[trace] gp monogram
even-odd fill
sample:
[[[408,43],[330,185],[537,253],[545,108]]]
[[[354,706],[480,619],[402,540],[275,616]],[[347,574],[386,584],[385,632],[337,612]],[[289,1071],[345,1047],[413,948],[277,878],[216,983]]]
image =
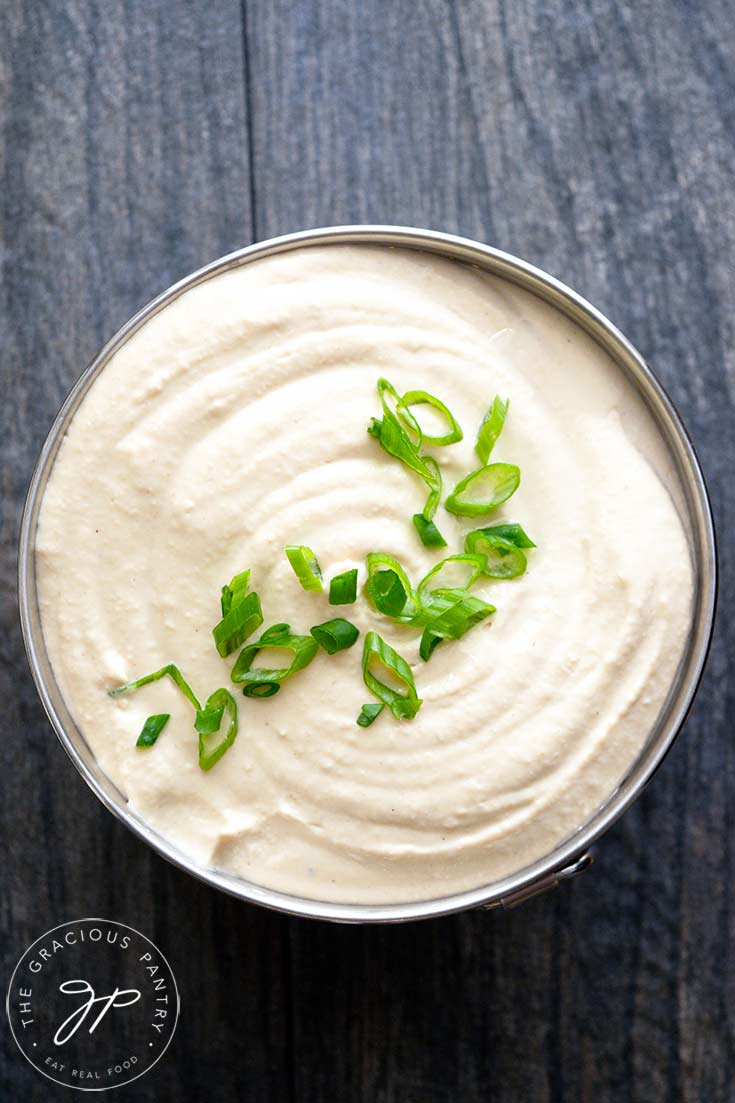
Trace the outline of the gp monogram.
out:
[[[165,958],[152,942],[136,930],[118,922],[99,919],[83,919],[56,927],[37,939],[22,956],[15,969],[8,989],[7,1011],[12,1033],[22,1053],[36,1070],[55,1082],[84,1091],[100,1091],[122,1086],[149,1071],[163,1055],[173,1035],[179,1012],[179,999],[174,976]]]

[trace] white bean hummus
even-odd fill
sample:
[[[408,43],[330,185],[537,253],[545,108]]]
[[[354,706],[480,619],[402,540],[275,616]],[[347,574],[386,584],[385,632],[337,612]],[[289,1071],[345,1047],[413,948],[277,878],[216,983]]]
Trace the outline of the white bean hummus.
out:
[[[384,247],[331,245],[303,248],[248,264],[189,290],[145,324],[110,360],[73,417],[45,492],[37,535],[37,568],[43,632],[59,687],[96,758],[142,819],[200,865],[228,870],[262,886],[327,902],[384,903],[424,900],[488,884],[543,857],[577,830],[613,792],[646,741],[670,688],[690,629],[693,577],[687,539],[668,488],[675,483],[652,423],[636,393],[602,349],[555,309],[503,280],[428,254]],[[173,661],[201,699],[229,681],[230,661],[219,658],[212,641],[221,585],[248,566],[262,601],[266,623],[289,622],[297,633],[338,614],[379,633],[411,663],[423,705],[415,720],[398,722],[386,711],[368,730],[355,725],[362,704],[372,699],[360,676],[361,643],[332,657],[322,653],[272,699],[239,699],[240,731],[229,752],[207,773],[199,768],[191,705],[167,679],[113,701],[106,691]],[[466,530],[501,521],[520,521],[536,543],[525,575],[513,581],[480,581],[472,591],[497,607],[497,614],[423,663],[418,654],[419,633],[381,618],[361,596],[353,606],[330,607],[326,595],[303,592],[283,552],[288,543],[313,547],[327,578],[356,566],[364,583],[366,554],[377,550],[397,557],[415,582],[444,556],[460,549]],[[495,393],[510,398],[510,412],[492,459],[520,465],[523,481],[514,497],[485,520],[454,518],[440,507],[436,520],[450,548],[424,549],[410,520],[426,497],[425,486],[365,432],[371,416],[380,414],[375,381],[386,375],[400,392],[425,388],[446,402],[465,431],[461,444],[435,450],[447,491],[478,463],[472,451],[477,428]],[[172,714],[154,748],[137,750],[134,742],[148,714]]]

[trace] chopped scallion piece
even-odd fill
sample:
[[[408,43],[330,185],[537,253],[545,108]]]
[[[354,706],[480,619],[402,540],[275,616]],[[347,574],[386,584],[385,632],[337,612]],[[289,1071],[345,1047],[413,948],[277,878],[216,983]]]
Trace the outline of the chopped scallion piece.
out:
[[[509,406],[509,399],[504,402],[496,395],[492,404],[485,416],[479,430],[475,446],[475,450],[482,464],[487,465],[490,454],[503,428]]]
[[[330,605],[336,605],[351,604],[355,602],[357,591],[357,579],[358,573],[357,569],[351,569],[332,578],[330,582],[329,601]]]
[[[459,482],[445,501],[445,508],[451,513],[467,516],[479,516],[489,512],[510,498],[520,484],[520,470],[516,465],[504,463],[494,463],[472,472]]]
[[[359,636],[359,631],[355,625],[342,618],[336,618],[311,628],[310,633],[319,644],[331,655],[348,648],[354,644]]]
[[[292,567],[304,590],[311,591],[321,591],[323,588],[321,571],[316,557],[311,549],[303,545],[290,545],[285,548],[286,555]]]
[[[260,698],[267,698],[273,696],[280,690],[281,686],[280,682],[276,681],[263,681],[250,684],[243,690],[245,696]]]
[[[229,612],[233,603],[245,597],[248,591],[249,581],[251,571],[248,569],[233,577],[228,585],[222,587],[221,596],[221,606],[223,619]]]
[[[435,524],[433,520],[429,519],[423,514],[413,514],[413,522],[425,547],[446,547],[447,543]]]
[[[237,703],[231,693],[226,688],[220,688],[210,695],[203,710],[198,711],[195,725],[199,738],[199,765],[202,770],[210,770],[233,744],[238,731]],[[218,734],[225,713],[230,720],[223,738],[215,742],[210,736]]]
[[[423,435],[420,427],[416,419],[410,411],[405,401],[400,396],[393,385],[386,378],[379,378],[377,388],[384,414],[397,420],[407,434],[409,441],[416,451],[420,450],[423,440]]]
[[[394,617],[402,612],[406,604],[408,597],[405,587],[395,570],[390,568],[377,571],[370,575],[367,586],[369,595],[376,609],[385,615]]]
[[[485,561],[482,573],[489,577],[497,579],[510,579],[519,577],[525,573],[527,565],[527,559],[520,547],[489,529],[479,529],[466,534],[465,547],[467,551],[480,555]]]
[[[416,472],[429,485],[432,481],[432,475],[427,466],[424,459],[419,454],[406,430],[392,414],[386,412],[382,420],[372,419],[368,432],[378,440],[382,448],[389,454]]]
[[[417,695],[413,674],[409,665],[401,656],[376,633],[371,631],[365,637],[363,656],[363,678],[368,689],[381,701],[388,706],[396,719],[409,719],[415,717],[423,702]],[[402,694],[379,680],[374,671],[376,666],[381,666],[389,671],[390,675],[405,686],[406,692]]]
[[[442,641],[443,637],[434,633],[430,627],[425,628],[421,638],[419,650],[420,657],[426,662],[428,662],[436,648]]]
[[[170,714],[156,714],[148,717],[145,721],[142,729],[136,743],[136,747],[145,748],[153,746],[161,732],[170,718]]]
[[[378,609],[372,592],[371,583],[373,575],[384,570],[391,570],[396,574],[407,596],[407,600],[403,609],[403,615],[410,616],[417,610],[418,604],[415,593],[406,573],[397,559],[384,553],[374,552],[367,555],[366,560],[368,572],[368,578],[365,588],[369,601],[374,608]]]
[[[279,637],[290,632],[290,625],[286,623],[277,623],[264,631],[261,636],[258,642],[262,646]]]
[[[497,536],[505,539],[509,541],[519,548],[535,548],[536,545],[525,532],[520,524],[516,523],[503,523],[483,528],[482,531],[489,535]]]
[[[423,439],[424,443],[439,446],[449,445],[463,440],[463,434],[459,424],[443,402],[426,391],[420,390],[415,390],[404,393],[402,402],[408,407],[423,404],[428,404],[438,411],[445,419],[448,425],[448,431],[441,436],[431,436],[422,430]]]
[[[213,630],[215,645],[220,656],[226,657],[239,647],[264,622],[259,595],[254,591],[243,596],[233,595],[226,614]]]
[[[430,629],[432,634],[443,638],[458,639],[465,635],[469,630],[495,612],[495,607],[461,590],[443,590],[432,592],[430,604],[422,617],[418,618],[424,627]]]
[[[356,721],[358,725],[365,728],[370,726],[378,717],[385,707],[383,703],[369,703],[362,706],[361,711]]]
[[[178,668],[175,664],[168,664],[157,671],[108,691],[109,696],[114,697],[137,689],[168,676],[184,694],[198,712],[201,707],[198,700]]]
[[[259,697],[273,696],[279,690],[283,682],[310,663],[318,650],[317,641],[311,636],[292,635],[286,625],[269,628],[256,643],[250,644],[243,648],[231,672],[232,681],[237,684],[244,683],[243,691],[246,696]],[[293,657],[289,666],[273,669],[253,667],[253,663],[259,651],[265,648],[278,648],[292,652]],[[274,630],[278,627],[286,629],[280,635]]]
[[[196,731],[200,734],[211,734],[217,731],[220,726],[224,709],[224,706],[214,707],[207,702],[205,708],[197,712],[194,726]]]
[[[467,553],[449,556],[438,563],[419,582],[416,593],[419,600],[423,603],[424,595],[434,590],[448,589],[467,590],[474,584],[483,572],[485,565],[485,555],[474,553]],[[452,581],[451,577],[442,580],[441,576],[453,573],[463,575],[458,582]]]
[[[413,516],[413,521],[424,546],[437,547],[446,546],[446,542],[433,521],[434,516],[441,497],[443,483],[440,469],[436,461],[430,456],[421,457],[427,468],[431,477],[429,484],[429,494],[423,512]]]
[[[432,520],[434,516],[441,497],[443,482],[440,469],[435,459],[429,456],[424,456],[422,459],[429,470],[433,479],[429,484],[430,491],[426,503],[424,507],[423,514],[428,520]]]

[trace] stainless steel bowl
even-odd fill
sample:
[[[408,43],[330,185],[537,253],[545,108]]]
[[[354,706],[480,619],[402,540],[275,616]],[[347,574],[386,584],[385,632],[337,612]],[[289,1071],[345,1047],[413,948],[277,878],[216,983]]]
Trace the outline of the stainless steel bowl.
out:
[[[600,312],[562,283],[522,260],[477,242],[444,233],[402,227],[358,226],[326,228],[287,235],[239,250],[204,267],[165,291],[134,316],[105,346],[81,376],[58,413],[44,445],[32,477],[21,526],[19,562],[19,597],[22,628],[31,671],[45,709],[62,745],[89,786],[110,811],[165,858],[209,884],[248,901],[294,914],[343,922],[397,922],[440,915],[468,908],[510,906],[571,876],[590,863],[589,848],[641,793],[679,733],[699,684],[711,638],[716,597],[716,554],[712,515],[702,474],[693,446],[673,405],[634,347]],[[328,243],[368,243],[426,251],[478,267],[521,286],[562,311],[603,346],[643,398],[667,448],[679,483],[681,507],[696,571],[696,588],[690,639],[665,705],[639,756],[610,798],[584,825],[546,857],[495,883],[446,897],[419,902],[367,906],[330,903],[296,897],[262,887],[230,874],[199,866],[144,822],[127,804],[125,796],[101,770],[61,696],[48,657],[41,628],[35,576],[34,541],[43,494],[64,432],[86,393],[114,353],[155,314],[192,287],[226,271],[276,253]]]

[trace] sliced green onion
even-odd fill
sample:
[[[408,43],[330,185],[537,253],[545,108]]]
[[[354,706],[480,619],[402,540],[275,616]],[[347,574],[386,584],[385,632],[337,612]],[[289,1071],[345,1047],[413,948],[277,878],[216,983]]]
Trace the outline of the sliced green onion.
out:
[[[422,458],[432,477],[429,486],[430,491],[426,503],[424,507],[423,514],[428,520],[432,520],[434,516],[441,497],[443,482],[440,469],[435,459],[430,456],[423,456]]]
[[[439,436],[429,436],[422,430],[423,439],[425,443],[439,446],[448,445],[463,440],[463,434],[459,424],[443,402],[426,391],[420,390],[415,390],[404,393],[402,402],[408,407],[423,404],[427,404],[439,411],[446,420],[449,427],[447,432]]]
[[[284,635],[288,635],[290,631],[290,625],[286,623],[277,623],[264,631],[260,637],[258,642],[262,646]]]
[[[251,571],[248,569],[233,577],[229,584],[222,587],[221,596],[221,606],[223,619],[229,612],[233,603],[245,597],[248,591],[249,581]]]
[[[214,641],[218,652],[222,657],[226,657],[239,647],[264,622],[259,595],[254,591],[243,596],[233,595],[227,613],[213,630]]]
[[[137,689],[168,676],[193,705],[196,710],[200,710],[201,707],[198,700],[178,668],[175,664],[168,664],[159,670],[108,691],[108,696],[115,697]]]
[[[520,484],[520,470],[516,465],[504,463],[494,463],[472,472],[459,482],[445,501],[445,508],[452,513],[467,516],[479,516],[489,512],[510,498]]]
[[[336,605],[351,604],[355,602],[357,591],[357,579],[358,573],[357,569],[351,569],[332,578],[330,582],[329,601],[330,605]]]
[[[355,625],[342,618],[336,618],[311,628],[310,632],[314,639],[331,655],[348,648],[354,644],[359,636],[359,631]]]
[[[372,606],[379,611],[371,585],[372,578],[377,573],[388,569],[396,574],[406,594],[406,601],[402,611],[402,615],[409,616],[416,612],[418,605],[415,593],[406,573],[398,560],[391,556],[383,553],[374,552],[367,555],[366,560],[368,572],[368,578],[365,588],[368,598]]]
[[[267,698],[276,694],[281,689],[281,683],[278,681],[262,681],[247,685],[243,691],[245,696],[257,698]]]
[[[519,548],[535,548],[536,545],[525,532],[520,524],[516,523],[505,523],[486,527],[481,530],[487,534],[497,536],[509,541]]]
[[[424,545],[430,547],[439,547],[446,546],[446,542],[433,521],[434,516],[441,497],[443,483],[440,469],[436,461],[430,456],[422,457],[433,479],[429,484],[429,494],[423,512],[413,516],[413,522]]]
[[[475,446],[475,450],[482,464],[487,465],[490,454],[503,428],[509,406],[509,399],[504,402],[496,395],[492,404],[485,416],[479,430]]]
[[[436,648],[442,641],[443,637],[434,633],[430,627],[425,628],[421,638],[419,650],[420,657],[426,662],[428,662]]]
[[[170,718],[170,714],[157,714],[150,716],[146,719],[136,742],[136,747],[147,748],[153,746],[161,732]]]
[[[224,707],[222,706],[216,707],[210,705],[209,700],[204,709],[197,711],[194,726],[196,731],[200,734],[211,734],[218,731],[221,723]]]
[[[369,703],[362,706],[361,711],[356,721],[358,725],[365,728],[370,726],[378,717],[385,707],[383,703]]]
[[[368,592],[376,609],[387,616],[396,616],[402,612],[406,604],[408,596],[404,586],[395,570],[389,568],[377,571],[370,576],[367,584]]]
[[[419,454],[405,429],[393,415],[386,412],[382,420],[372,419],[368,432],[378,440],[381,446],[388,454],[397,459],[416,472],[427,484],[431,484],[433,477],[423,458]]]
[[[528,562],[523,551],[509,540],[492,532],[492,529],[480,529],[468,533],[465,538],[465,548],[470,552],[481,555],[485,562],[482,574],[497,579],[510,579],[519,577],[525,573]]]
[[[311,549],[303,545],[290,545],[285,548],[286,555],[292,567],[304,590],[311,591],[319,591],[323,590],[321,571],[316,557]]]
[[[496,611],[495,607],[461,590],[442,590],[431,593],[431,605],[422,624],[431,631],[432,635],[444,638],[459,639],[471,629]]]
[[[469,552],[465,554],[452,555],[437,563],[419,582],[416,593],[419,600],[423,602],[423,598],[426,591],[446,589],[468,590],[477,580],[483,572],[485,565],[485,555]],[[465,577],[458,583],[442,582],[439,576],[443,573],[451,572],[451,565],[456,565],[463,570]],[[430,586],[431,581],[435,584]]]
[[[396,719],[409,719],[415,717],[423,701],[418,697],[411,668],[405,660],[376,633],[371,631],[365,637],[363,656],[363,678],[368,689],[380,700],[388,706]],[[380,681],[374,672],[374,667],[378,664],[388,669],[393,676],[406,687],[406,693],[402,694]]]
[[[276,626],[266,631],[256,643],[250,644],[243,648],[231,672],[232,681],[237,684],[244,683],[243,691],[246,696],[261,697],[271,696],[277,692],[284,681],[308,665],[314,657],[318,649],[317,641],[311,636],[293,635],[287,630],[278,635],[273,628],[286,626]],[[277,648],[291,651],[293,656],[290,665],[277,669],[253,668],[253,663],[259,651],[265,648]]]
[[[424,514],[413,514],[413,522],[425,547],[446,547],[447,543],[435,524],[433,520],[427,519]]]
[[[393,385],[386,378],[379,378],[377,388],[384,414],[391,418],[395,419],[407,434],[409,441],[416,451],[420,450],[423,440],[423,435],[419,424],[409,409],[405,401],[398,393]],[[391,405],[389,398],[393,400]]]
[[[199,738],[199,765],[202,770],[210,770],[233,744],[238,730],[237,704],[231,693],[226,688],[220,688],[210,695],[203,710],[198,711],[195,725]],[[223,738],[217,742],[210,737],[218,733],[225,713],[230,720]]]

